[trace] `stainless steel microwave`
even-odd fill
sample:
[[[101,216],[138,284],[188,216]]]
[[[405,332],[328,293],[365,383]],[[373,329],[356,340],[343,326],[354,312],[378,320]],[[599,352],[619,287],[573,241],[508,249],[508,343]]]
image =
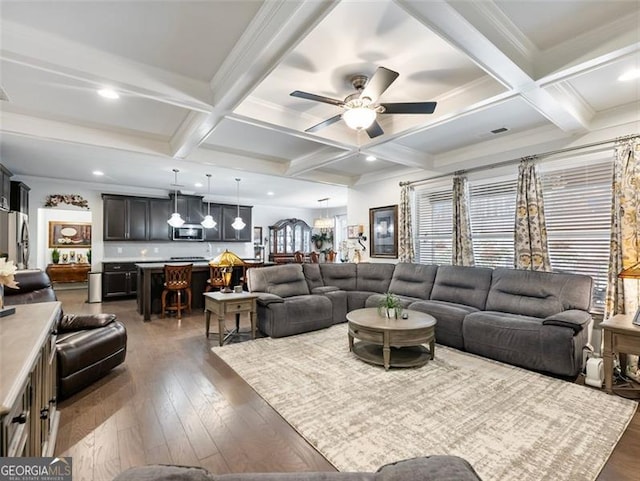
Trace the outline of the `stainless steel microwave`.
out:
[[[182,227],[173,227],[173,237],[172,237],[174,241],[203,241],[205,237],[204,229],[201,225],[197,224],[184,224]]]

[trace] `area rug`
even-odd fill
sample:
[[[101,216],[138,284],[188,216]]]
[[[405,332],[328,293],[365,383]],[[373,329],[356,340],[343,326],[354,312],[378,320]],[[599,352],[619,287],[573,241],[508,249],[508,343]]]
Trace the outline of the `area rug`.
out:
[[[319,331],[278,339],[266,338],[212,349],[340,471],[371,471],[386,463],[412,457],[436,454],[453,454],[467,459],[485,481],[498,480],[514,481],[563,480],[587,481],[595,479],[635,412],[638,403],[588,388],[437,345],[434,360],[419,369],[385,369],[359,361],[348,350],[346,323]]]

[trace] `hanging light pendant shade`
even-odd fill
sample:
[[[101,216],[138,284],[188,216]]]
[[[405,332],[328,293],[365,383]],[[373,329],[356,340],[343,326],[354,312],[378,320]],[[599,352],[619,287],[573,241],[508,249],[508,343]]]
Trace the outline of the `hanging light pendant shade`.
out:
[[[313,227],[317,229],[332,229],[334,226],[334,220],[328,216],[328,202],[329,198],[319,199],[318,202],[326,202],[326,216],[314,219],[314,223]]]
[[[239,184],[241,180],[240,178],[235,178],[235,179],[237,183],[237,215],[233,223],[232,224],[233,229],[237,230],[241,230],[245,228],[246,225],[243,220],[240,216],[239,207]]]
[[[217,224],[210,214],[210,202],[208,199],[207,204],[207,214],[202,221],[201,224],[204,228],[209,229],[214,228]],[[211,174],[206,174],[206,175],[208,179],[208,193],[210,196],[210,190]]]
[[[179,213],[177,208],[178,190],[177,175],[179,171],[178,169],[173,169],[174,175],[174,183],[173,185],[175,189],[174,196],[174,211],[171,215],[171,217],[167,220],[168,224],[172,227],[181,227],[185,221],[181,217]]]

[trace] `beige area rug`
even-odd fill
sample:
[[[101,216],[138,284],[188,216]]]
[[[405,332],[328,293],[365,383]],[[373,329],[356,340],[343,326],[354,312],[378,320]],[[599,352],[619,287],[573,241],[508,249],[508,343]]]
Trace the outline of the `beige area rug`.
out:
[[[393,369],[387,372],[356,359],[348,350],[346,323],[319,331],[280,339],[265,338],[211,349],[241,376],[302,435],[341,471],[371,471],[386,463],[411,457],[436,454],[453,454],[468,459],[484,480],[564,480],[587,481],[595,479],[638,407],[635,402],[444,347],[436,346],[436,359],[419,369]]]

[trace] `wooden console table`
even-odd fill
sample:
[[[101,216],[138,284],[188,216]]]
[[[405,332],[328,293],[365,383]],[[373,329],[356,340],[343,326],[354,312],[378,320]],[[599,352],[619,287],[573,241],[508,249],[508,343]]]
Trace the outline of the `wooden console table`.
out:
[[[52,282],[62,282],[66,283],[79,282],[86,282],[88,278],[88,274],[91,269],[91,265],[87,263],[80,264],[78,263],[70,263],[66,264],[49,264],[46,269],[47,274]]]
[[[613,377],[613,358],[614,354],[640,354],[640,326],[632,324],[632,315],[624,315],[618,314],[601,323],[604,335],[604,347],[603,351],[604,365],[605,389],[607,393],[612,393]],[[621,365],[626,363],[621,362]]]

